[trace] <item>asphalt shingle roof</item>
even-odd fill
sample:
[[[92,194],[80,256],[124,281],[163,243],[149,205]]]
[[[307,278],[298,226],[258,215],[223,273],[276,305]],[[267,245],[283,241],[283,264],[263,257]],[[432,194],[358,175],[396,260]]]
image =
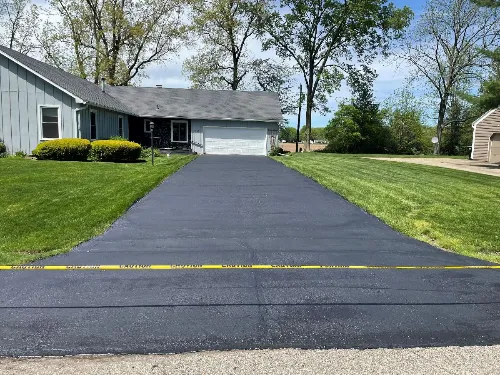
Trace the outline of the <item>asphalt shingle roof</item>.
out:
[[[156,117],[198,119],[250,120],[274,122],[280,122],[282,118],[280,101],[277,93],[252,91],[210,90],[146,87],[118,86],[106,86],[104,93],[100,86],[60,69],[0,45],[0,52],[35,72],[47,80],[89,104],[115,111],[142,117]]]
[[[174,88],[139,87],[106,87],[107,92],[124,103],[141,117],[161,117],[195,119],[218,119],[249,120],[277,122],[282,121],[281,107],[278,94],[274,92],[218,90],[184,89]]]
[[[21,64],[36,72],[49,81],[81,99],[89,104],[115,111],[130,114],[135,114],[130,108],[112,96],[107,93],[103,92],[99,86],[91,82],[76,76],[63,70],[50,65],[8,48],[4,46],[0,45],[0,51],[9,56]]]

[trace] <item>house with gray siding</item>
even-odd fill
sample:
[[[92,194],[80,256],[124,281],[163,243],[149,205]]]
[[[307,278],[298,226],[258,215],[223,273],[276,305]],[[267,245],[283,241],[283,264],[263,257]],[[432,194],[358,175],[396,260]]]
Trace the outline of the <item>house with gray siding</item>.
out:
[[[120,136],[137,142],[146,147],[151,146],[151,127],[155,147],[168,151],[178,149],[207,154],[229,154],[266,155],[273,144],[278,142],[279,124],[282,120],[280,101],[276,93],[217,90],[175,89],[157,87],[115,87],[103,84],[98,85],[0,45],[0,141],[4,142],[9,152],[25,151],[28,155],[41,142],[52,139],[63,138],[108,139],[114,136]]]
[[[496,108],[487,112],[472,124],[473,130],[473,139],[471,159],[493,163],[500,163],[500,108]]]

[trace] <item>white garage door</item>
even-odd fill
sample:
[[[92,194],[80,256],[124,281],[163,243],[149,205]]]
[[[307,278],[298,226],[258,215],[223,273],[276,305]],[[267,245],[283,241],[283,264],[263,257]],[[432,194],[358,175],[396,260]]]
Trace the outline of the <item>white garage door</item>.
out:
[[[263,128],[237,128],[215,127],[203,127],[205,154],[228,154],[251,155],[266,155],[266,147],[267,129]]]

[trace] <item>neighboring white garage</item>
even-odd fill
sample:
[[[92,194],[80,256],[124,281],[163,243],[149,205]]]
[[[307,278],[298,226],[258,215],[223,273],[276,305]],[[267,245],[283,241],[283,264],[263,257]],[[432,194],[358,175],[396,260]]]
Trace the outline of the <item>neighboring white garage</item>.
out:
[[[474,130],[473,135],[473,141],[471,158],[474,160],[490,162],[491,163],[500,163],[500,108],[495,108],[486,113],[472,124]]]
[[[266,155],[267,151],[267,129],[263,128],[225,127],[203,127],[204,141],[204,154],[234,155]]]

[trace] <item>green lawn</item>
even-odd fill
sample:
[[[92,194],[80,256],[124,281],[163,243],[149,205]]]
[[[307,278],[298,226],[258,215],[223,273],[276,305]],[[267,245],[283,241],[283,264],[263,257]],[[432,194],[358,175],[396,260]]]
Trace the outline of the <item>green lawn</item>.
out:
[[[312,153],[281,157],[275,157],[274,159],[300,172],[341,195],[379,218],[395,229],[410,236],[455,252],[495,262],[500,262],[500,178],[496,177],[443,168],[396,162],[373,160],[353,155],[344,155]]]
[[[156,164],[153,168],[150,163],[105,163],[41,161],[11,158],[0,158],[0,264],[18,264],[68,251],[77,244],[101,233],[134,203],[167,177],[192,160],[195,156],[172,156],[155,159]]]

